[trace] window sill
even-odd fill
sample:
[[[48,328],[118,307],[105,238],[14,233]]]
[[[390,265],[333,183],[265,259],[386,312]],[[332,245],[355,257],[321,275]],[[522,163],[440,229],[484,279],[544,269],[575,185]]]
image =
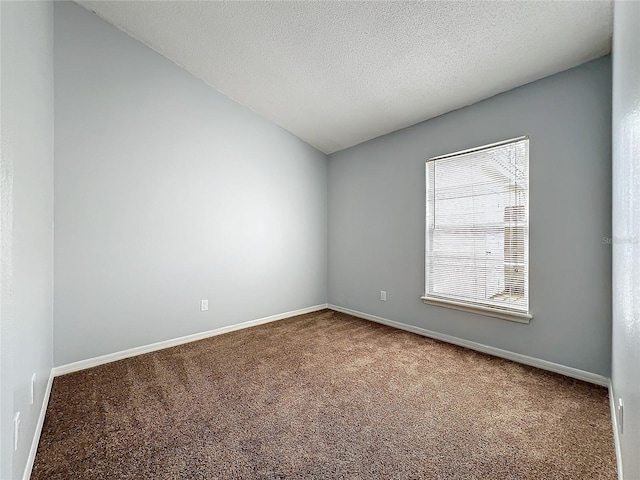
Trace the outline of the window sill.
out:
[[[476,306],[471,305],[448,300],[432,298],[421,296],[423,303],[472,313],[493,317],[516,322],[528,324],[533,317],[531,314],[505,311],[497,309],[493,309],[488,307]]]

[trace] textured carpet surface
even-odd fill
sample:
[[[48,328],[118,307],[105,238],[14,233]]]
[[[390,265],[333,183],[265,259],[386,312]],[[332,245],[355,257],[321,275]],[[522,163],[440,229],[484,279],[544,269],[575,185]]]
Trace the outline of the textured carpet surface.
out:
[[[36,479],[503,479],[616,479],[616,469],[607,392],[603,388],[327,310],[243,330],[62,376],[55,379],[32,477]]]

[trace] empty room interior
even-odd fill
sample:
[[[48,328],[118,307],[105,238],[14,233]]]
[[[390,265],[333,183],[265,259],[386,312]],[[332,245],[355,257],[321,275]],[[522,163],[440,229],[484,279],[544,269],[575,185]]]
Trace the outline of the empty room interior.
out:
[[[640,1],[384,1],[380,2],[108,1],[0,1],[0,479],[640,479]]]

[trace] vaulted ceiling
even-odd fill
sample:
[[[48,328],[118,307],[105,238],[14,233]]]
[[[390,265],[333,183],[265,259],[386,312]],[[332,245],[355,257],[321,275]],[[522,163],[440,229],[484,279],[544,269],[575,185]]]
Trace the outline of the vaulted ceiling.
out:
[[[265,117],[324,152],[331,153],[461,107],[609,53],[612,33],[612,1],[532,1],[328,2],[306,2],[78,1],[81,5],[153,48],[214,88]]]

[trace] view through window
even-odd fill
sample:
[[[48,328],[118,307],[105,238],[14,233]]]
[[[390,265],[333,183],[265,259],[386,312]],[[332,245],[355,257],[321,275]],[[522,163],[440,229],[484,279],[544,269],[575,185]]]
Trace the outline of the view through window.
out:
[[[485,309],[528,314],[528,137],[515,139],[427,160],[426,168],[427,191],[425,275],[426,290],[424,299],[480,307]]]

